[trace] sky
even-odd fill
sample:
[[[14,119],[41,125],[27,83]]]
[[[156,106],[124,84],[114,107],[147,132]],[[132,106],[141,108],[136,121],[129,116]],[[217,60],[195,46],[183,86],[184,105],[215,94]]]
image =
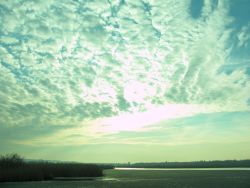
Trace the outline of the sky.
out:
[[[250,1],[244,0],[77,0],[0,0],[0,154],[16,152],[28,159],[66,160],[84,162],[141,162],[246,159],[250,158],[250,30]]]

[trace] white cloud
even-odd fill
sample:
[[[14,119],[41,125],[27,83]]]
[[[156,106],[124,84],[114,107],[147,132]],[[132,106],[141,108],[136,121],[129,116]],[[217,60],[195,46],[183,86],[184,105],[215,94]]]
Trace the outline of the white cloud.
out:
[[[1,118],[0,123],[6,126],[22,126],[34,124],[43,125],[77,125],[86,120],[93,120],[105,117],[111,117],[116,118],[132,112],[136,114],[144,113],[151,116],[152,108],[164,108],[168,111],[172,109],[167,104],[190,106],[196,105],[198,109],[208,108],[207,112],[246,110],[250,110],[247,104],[249,87],[248,78],[243,71],[236,71],[229,75],[218,73],[218,69],[225,64],[230,56],[227,43],[231,30],[227,30],[227,25],[233,21],[227,14],[228,8],[227,3],[221,1],[216,9],[212,11],[210,1],[205,1],[201,18],[197,20],[192,19],[188,10],[190,1],[148,1],[151,10],[142,9],[145,5],[139,1],[127,1],[123,4],[118,1],[107,3],[103,1],[80,2],[38,1],[24,1],[20,2],[0,1],[6,14],[1,14],[1,36],[0,43],[1,65],[0,94],[2,102],[0,114]],[[126,106],[119,104],[119,97],[125,100]],[[245,35],[239,34],[239,40],[243,41]],[[169,117],[165,116],[153,121],[154,122]],[[138,119],[138,125],[143,120]],[[194,113],[203,113],[199,110]],[[211,111],[209,106],[214,106]]]

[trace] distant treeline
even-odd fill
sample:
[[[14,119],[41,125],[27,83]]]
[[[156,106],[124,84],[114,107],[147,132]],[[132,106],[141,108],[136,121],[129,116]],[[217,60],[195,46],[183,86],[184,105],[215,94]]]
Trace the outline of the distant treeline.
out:
[[[112,164],[98,164],[98,163],[96,164],[104,170],[109,169],[114,169],[114,165]]]
[[[114,164],[115,167],[121,167],[140,168],[223,168],[242,167],[250,167],[250,160],[227,160],[223,161],[217,160],[215,161],[203,161],[183,162],[162,162],[142,163],[135,163],[129,164],[131,163],[125,163],[121,164],[121,163]]]
[[[103,175],[103,168],[108,168],[108,166],[104,166],[102,167],[94,164],[70,163],[66,163],[38,162],[25,162],[22,157],[17,154],[9,154],[11,155],[0,156],[0,182],[13,181],[33,181],[50,180],[57,177],[97,177]]]

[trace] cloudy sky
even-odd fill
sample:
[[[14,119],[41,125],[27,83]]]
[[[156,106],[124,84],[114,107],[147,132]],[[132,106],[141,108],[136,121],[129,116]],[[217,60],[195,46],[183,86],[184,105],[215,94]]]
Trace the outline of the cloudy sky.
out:
[[[245,0],[99,0],[0,0],[0,154],[17,152],[27,158],[40,159],[70,160],[88,162],[182,161],[224,159],[243,159],[250,158],[250,83],[250,16],[249,11],[250,1]]]

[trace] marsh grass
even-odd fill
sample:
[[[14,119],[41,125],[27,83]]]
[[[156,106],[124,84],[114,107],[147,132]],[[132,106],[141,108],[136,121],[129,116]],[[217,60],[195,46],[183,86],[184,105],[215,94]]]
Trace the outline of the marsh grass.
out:
[[[0,157],[0,182],[17,181],[33,181],[50,180],[56,177],[96,177],[104,175],[100,166],[92,164],[72,163],[62,163],[40,162],[25,162],[20,156],[16,154],[9,155]]]

